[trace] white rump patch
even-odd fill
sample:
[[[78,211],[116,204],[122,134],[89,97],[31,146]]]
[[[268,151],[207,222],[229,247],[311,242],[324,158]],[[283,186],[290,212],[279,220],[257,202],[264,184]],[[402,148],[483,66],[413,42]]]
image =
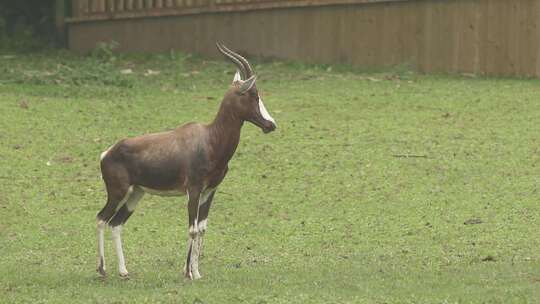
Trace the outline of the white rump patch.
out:
[[[273,123],[277,126],[276,122],[275,121],[268,112],[264,105],[264,104],[261,98],[259,96],[259,109],[262,116],[265,119],[272,122]]]
[[[109,151],[110,150],[105,150],[107,151],[102,152],[100,156],[100,160],[103,160]]]
[[[103,160],[113,146],[109,147],[106,151],[102,152],[100,156],[100,160]]]

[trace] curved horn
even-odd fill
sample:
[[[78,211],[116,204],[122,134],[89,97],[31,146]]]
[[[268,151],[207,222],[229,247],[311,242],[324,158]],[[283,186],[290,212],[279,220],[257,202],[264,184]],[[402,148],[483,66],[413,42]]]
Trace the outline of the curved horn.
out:
[[[241,61],[246,71],[246,79],[252,76],[253,75],[253,71],[248,61],[242,56],[237,53],[234,52],[227,48],[226,46],[222,45],[223,48],[230,54],[234,56],[240,61]]]
[[[242,74],[244,79],[246,79],[250,76],[247,76],[247,72],[245,67],[239,59],[229,52],[231,51],[222,45],[219,44],[221,43],[216,42],[216,45],[219,51],[235,64],[238,68]]]

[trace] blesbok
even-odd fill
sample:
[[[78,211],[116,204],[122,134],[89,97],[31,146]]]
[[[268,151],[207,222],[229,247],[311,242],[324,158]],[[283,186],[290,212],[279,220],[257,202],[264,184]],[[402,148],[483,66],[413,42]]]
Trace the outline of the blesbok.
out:
[[[265,134],[276,129],[275,122],[266,109],[259,95],[255,84],[256,78],[250,65],[246,59],[217,42],[217,49],[237,66],[237,70],[231,86],[225,95],[215,118],[210,124],[188,123],[173,130],[120,140],[101,155],[101,170],[107,193],[107,202],[97,216],[98,263],[97,270],[100,275],[105,276],[104,241],[104,231],[107,225],[112,227],[113,244],[117,253],[120,277],[128,276],[122,249],[121,236],[122,227],[134,211],[138,203],[145,193],[169,196],[178,196],[187,195],[189,220],[187,258],[184,270],[186,278],[197,279],[201,277],[198,268],[198,262],[201,251],[202,239],[207,227],[207,218],[215,192],[227,173],[229,161],[233,155],[239,142],[241,128],[244,122],[248,121],[261,128]]]

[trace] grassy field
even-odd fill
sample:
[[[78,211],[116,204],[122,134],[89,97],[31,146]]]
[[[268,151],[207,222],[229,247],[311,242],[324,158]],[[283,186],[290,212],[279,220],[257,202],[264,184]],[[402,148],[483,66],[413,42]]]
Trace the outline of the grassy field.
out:
[[[92,56],[80,57],[64,52],[24,55],[0,54],[0,303],[437,303],[540,303],[540,80],[489,79],[418,75],[404,71],[363,73],[345,68],[262,61],[254,65],[265,104],[278,123],[278,130],[266,136],[250,123],[244,126],[240,145],[230,165],[229,174],[219,189],[211,211],[199,281],[186,281],[182,276],[187,236],[186,199],[146,196],[124,230],[124,248],[131,280],[121,280],[116,273],[116,257],[107,231],[106,255],[109,277],[103,281],[96,276],[95,215],[104,204],[105,194],[99,170],[99,154],[120,138],[169,129],[188,121],[211,122],[235,69],[224,61],[208,61],[176,53],[151,56],[114,57],[103,49]]]

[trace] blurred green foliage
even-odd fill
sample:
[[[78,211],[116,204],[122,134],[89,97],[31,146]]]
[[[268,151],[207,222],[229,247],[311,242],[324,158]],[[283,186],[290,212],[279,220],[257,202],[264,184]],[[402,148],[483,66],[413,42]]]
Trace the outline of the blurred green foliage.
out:
[[[16,1],[0,1],[0,50],[33,51],[41,49],[50,46],[54,43],[55,34],[54,25],[54,1],[50,0],[20,0]]]

